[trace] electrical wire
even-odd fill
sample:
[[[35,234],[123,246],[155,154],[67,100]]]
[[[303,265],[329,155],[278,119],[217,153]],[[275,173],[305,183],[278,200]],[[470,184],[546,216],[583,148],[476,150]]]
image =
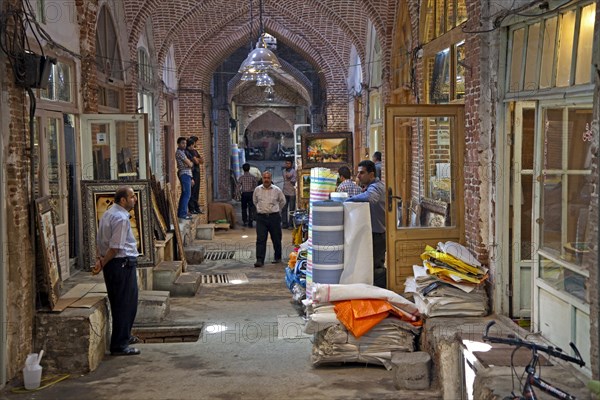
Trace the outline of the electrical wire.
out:
[[[70,377],[70,374],[65,374],[61,375],[53,375],[47,376],[41,380],[41,386],[35,389],[25,389],[25,387],[19,387],[11,389],[11,393],[31,393],[45,389],[58,383]]]

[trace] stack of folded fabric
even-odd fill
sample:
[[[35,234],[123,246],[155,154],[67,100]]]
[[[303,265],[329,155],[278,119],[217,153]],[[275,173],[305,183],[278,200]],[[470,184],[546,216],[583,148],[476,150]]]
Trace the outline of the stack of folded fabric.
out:
[[[423,261],[423,266],[413,265],[414,276],[407,279],[405,292],[413,294],[415,302],[421,314],[429,317],[442,316],[487,316],[488,300],[484,283],[488,279],[487,269],[463,246],[454,242],[438,243],[437,250],[427,245],[421,257]]]
[[[411,352],[415,350],[416,338],[420,331],[421,322],[416,306],[401,296],[391,291],[364,284],[353,284],[343,285],[314,283],[309,309],[310,313],[305,332],[315,334],[312,353],[312,360],[314,365],[342,362],[360,362],[381,364],[390,370],[392,352],[402,351]]]

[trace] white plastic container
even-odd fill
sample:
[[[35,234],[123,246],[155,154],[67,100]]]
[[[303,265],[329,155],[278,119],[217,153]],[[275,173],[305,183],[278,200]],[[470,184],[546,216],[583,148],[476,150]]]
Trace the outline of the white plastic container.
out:
[[[42,372],[42,366],[38,365],[29,365],[24,368],[23,369],[24,385],[25,389],[30,390],[36,389],[40,387]]]
[[[348,193],[344,192],[331,192],[330,195],[330,199],[334,201],[340,202],[344,202],[347,198],[348,200]]]

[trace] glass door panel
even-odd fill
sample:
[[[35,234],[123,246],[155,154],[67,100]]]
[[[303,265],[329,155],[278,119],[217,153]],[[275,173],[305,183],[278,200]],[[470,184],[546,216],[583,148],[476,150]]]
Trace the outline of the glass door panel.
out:
[[[85,115],[81,116],[82,138],[82,180],[130,180],[147,179],[148,154],[147,153],[146,114],[100,114],[98,115]]]
[[[463,213],[462,198],[463,183],[462,178],[463,130],[464,122],[462,105],[425,105],[397,106],[386,106],[386,160],[387,210],[387,244],[388,285],[391,290],[402,291],[406,277],[413,275],[412,264],[421,264],[420,255],[426,246],[448,241],[462,242],[464,235],[461,222]]]

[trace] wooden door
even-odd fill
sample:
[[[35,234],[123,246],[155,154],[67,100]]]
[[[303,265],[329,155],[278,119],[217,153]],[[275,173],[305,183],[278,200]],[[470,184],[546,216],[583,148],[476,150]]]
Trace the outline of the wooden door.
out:
[[[388,269],[388,288],[397,292],[403,292],[406,278],[412,275],[412,265],[422,263],[420,257],[426,245],[436,246],[438,242],[454,241],[464,243],[463,217],[464,211],[463,181],[464,139],[464,105],[387,105],[386,109],[385,154],[385,169],[387,197],[386,210],[387,251],[386,262]]]

